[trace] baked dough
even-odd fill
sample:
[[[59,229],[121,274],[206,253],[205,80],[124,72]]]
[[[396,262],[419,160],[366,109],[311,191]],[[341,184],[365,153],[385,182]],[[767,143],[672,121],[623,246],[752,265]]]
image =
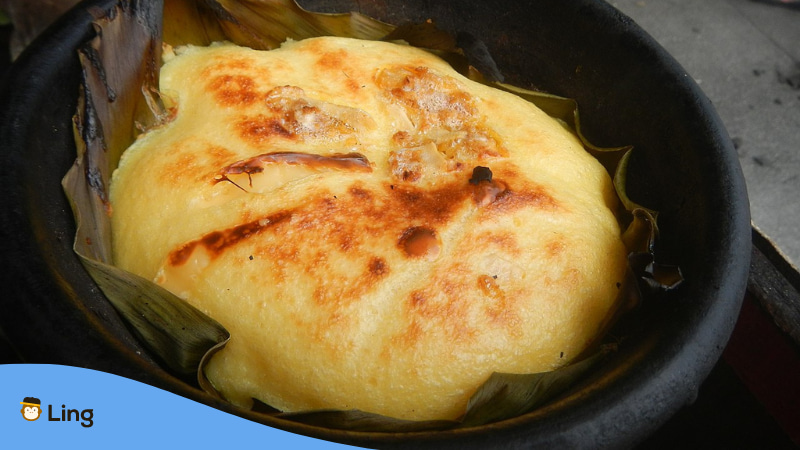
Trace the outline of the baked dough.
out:
[[[205,371],[216,388],[231,402],[246,407],[256,398],[280,410],[355,409],[406,419],[454,419],[464,412],[468,399],[492,372],[533,373],[557,369],[594,343],[613,312],[627,265],[616,214],[617,200],[608,174],[566,127],[521,98],[465,79],[439,58],[418,48],[392,43],[325,37],[291,42],[271,51],[258,51],[229,44],[179,48],[165,57],[159,88],[170,106],[173,120],[142,135],[124,155],[111,185],[112,223],[115,265],[161,284],[221,323],[232,334],[228,346],[214,356]]]

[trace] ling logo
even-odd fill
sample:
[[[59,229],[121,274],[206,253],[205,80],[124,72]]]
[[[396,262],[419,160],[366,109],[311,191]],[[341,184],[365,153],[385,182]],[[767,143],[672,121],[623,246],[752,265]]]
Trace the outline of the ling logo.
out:
[[[82,411],[75,409],[67,409],[65,405],[62,405],[61,413],[60,417],[53,415],[53,406],[48,404],[48,422],[62,422],[81,421],[81,426],[85,428],[92,427],[94,422],[93,409],[85,409]],[[21,412],[25,420],[30,421],[36,421],[42,414],[42,407],[40,399],[33,397],[25,397],[21,404],[23,405]]]
[[[35,421],[40,417],[41,413],[41,402],[38,398],[32,397],[25,397],[21,403],[23,406],[21,412],[26,421]]]

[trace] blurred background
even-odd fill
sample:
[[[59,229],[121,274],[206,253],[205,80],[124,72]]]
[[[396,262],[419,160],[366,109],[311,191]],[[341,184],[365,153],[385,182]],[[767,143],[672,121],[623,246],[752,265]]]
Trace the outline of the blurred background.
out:
[[[635,21],[650,34],[686,69],[713,103],[737,149],[748,188],[754,225],[777,244],[788,260],[797,267],[800,257],[800,0],[703,0],[615,0],[610,3]]]

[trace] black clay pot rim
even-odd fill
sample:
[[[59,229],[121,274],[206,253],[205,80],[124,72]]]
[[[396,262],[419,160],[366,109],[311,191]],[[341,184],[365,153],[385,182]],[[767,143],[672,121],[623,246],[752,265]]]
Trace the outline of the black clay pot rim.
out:
[[[707,98],[679,64],[629,19],[602,1],[580,0],[564,3],[565,7],[610,23],[608,39],[624,41],[627,51],[638,52],[659,64],[658,71],[682,95],[674,100],[705,144],[706,154],[697,157],[701,164],[708,164],[713,180],[706,180],[720,210],[714,212],[722,218],[704,233],[718,236],[706,255],[715,265],[703,269],[699,278],[689,272],[685,283],[669,295],[671,300],[658,307],[658,311],[671,326],[648,333],[633,349],[611,357],[602,367],[603,376],[588,381],[561,399],[520,417],[481,427],[437,432],[381,433],[332,430],[239,410],[216,400],[160,369],[129,333],[111,307],[90,300],[98,295],[96,286],[74,286],[70,270],[80,270],[80,264],[63,256],[73,237],[59,220],[43,216],[42,209],[70,214],[64,199],[51,199],[53,205],[40,203],[37,192],[40,180],[33,180],[29,148],[38,148],[32,137],[39,134],[39,118],[50,114],[46,107],[53,85],[62,79],[60,61],[74,57],[74,47],[92,35],[87,8],[107,8],[114,0],[89,0],[71,11],[41,37],[14,64],[2,92],[2,122],[0,126],[0,180],[7,189],[0,218],[5,265],[10,269],[2,276],[17,302],[7,298],[0,303],[0,324],[21,352],[33,362],[49,362],[93,368],[135,379],[258,422],[295,433],[343,443],[372,447],[465,447],[482,448],[490,445],[515,446],[631,446],[652,432],[681,407],[692,401],[696,391],[719,357],[732,330],[744,293],[750,254],[750,225],[747,195],[736,154],[722,124]],[[33,340],[27,345],[19,342],[26,337],[13,322],[29,320],[72,333],[85,327],[84,345],[91,347],[93,354],[83,354],[68,344]],[[543,0],[544,12],[561,8],[557,1]],[[64,142],[66,130],[52,132]],[[53,227],[59,234],[55,240],[47,235]],[[53,116],[63,117],[68,107]],[[580,16],[576,16],[574,26],[580,26]],[[84,272],[77,279],[89,280]],[[20,316],[11,318],[7,310]]]

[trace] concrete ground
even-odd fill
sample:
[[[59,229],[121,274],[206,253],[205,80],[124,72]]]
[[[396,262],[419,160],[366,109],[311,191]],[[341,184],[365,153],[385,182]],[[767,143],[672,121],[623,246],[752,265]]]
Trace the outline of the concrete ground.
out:
[[[608,0],[612,5],[630,17],[662,45],[696,81],[715,106],[736,147],[748,188],[753,224],[774,242],[795,267],[800,266],[800,0],[616,0]]]

